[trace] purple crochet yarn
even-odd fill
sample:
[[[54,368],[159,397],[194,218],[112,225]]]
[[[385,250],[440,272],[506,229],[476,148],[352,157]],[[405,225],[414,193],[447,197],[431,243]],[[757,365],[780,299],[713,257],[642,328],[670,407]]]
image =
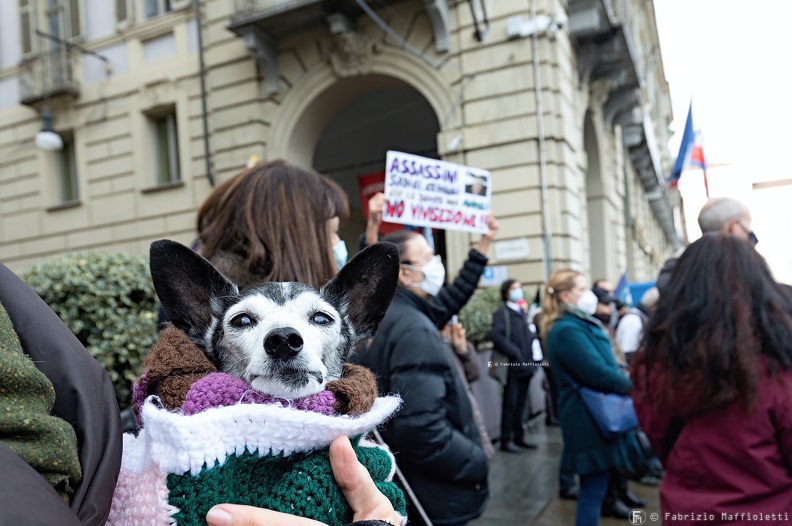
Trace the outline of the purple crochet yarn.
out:
[[[331,391],[326,390],[310,396],[291,400],[287,400],[263,394],[253,390],[250,385],[239,378],[229,374],[219,372],[210,374],[195,382],[187,393],[186,400],[182,407],[183,414],[188,415],[199,413],[209,408],[235,405],[240,403],[249,404],[278,404],[283,407],[292,407],[299,410],[316,412],[328,415],[334,414],[333,405],[336,399]]]
[[[148,381],[145,371],[133,385],[132,392],[132,403],[138,410],[135,414],[136,425],[141,426],[140,414],[140,410],[146,398],[148,389]]]

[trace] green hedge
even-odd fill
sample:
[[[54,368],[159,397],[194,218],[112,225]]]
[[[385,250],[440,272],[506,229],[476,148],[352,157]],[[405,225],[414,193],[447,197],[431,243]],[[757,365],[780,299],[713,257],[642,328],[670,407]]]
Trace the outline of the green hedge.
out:
[[[467,339],[477,347],[490,342],[490,336],[492,321],[492,316],[496,309],[502,305],[502,301],[499,287],[491,287],[477,290],[469,301],[461,310],[459,314],[460,323],[465,327]]]
[[[158,304],[145,257],[120,254],[104,254],[85,252],[56,257],[20,273],[21,277],[56,313],[104,368],[112,381],[120,408],[130,406],[132,383],[141,372],[142,361],[156,337]]]

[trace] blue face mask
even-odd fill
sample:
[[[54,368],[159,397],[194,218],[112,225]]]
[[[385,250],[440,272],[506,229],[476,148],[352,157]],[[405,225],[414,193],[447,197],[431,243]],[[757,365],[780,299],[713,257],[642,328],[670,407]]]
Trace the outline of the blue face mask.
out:
[[[340,241],[332,245],[333,254],[337,269],[338,271],[346,264],[348,256],[347,248],[344,241],[340,239]]]
[[[524,291],[521,289],[514,289],[509,291],[509,298],[512,302],[516,302],[520,300],[524,299]]]

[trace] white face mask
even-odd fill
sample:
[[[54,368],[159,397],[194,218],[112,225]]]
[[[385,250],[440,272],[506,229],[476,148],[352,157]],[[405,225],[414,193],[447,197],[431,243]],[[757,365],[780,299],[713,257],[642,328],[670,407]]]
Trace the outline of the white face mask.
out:
[[[338,271],[346,264],[348,256],[347,248],[344,241],[340,239],[340,241],[332,245],[333,254],[337,269]]]
[[[445,280],[445,269],[439,255],[434,255],[425,266],[419,268],[408,264],[404,264],[405,267],[415,270],[421,271],[424,275],[424,280],[417,284],[420,289],[432,296],[436,296],[439,292],[443,285]]]
[[[581,295],[577,301],[576,307],[582,312],[590,316],[595,314],[597,307],[598,303],[598,299],[591,289],[588,289]]]

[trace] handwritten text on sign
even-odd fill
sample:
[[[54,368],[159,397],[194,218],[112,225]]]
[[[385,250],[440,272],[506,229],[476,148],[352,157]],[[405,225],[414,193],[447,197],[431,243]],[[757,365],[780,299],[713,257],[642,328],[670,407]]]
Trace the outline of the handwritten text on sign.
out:
[[[489,171],[395,151],[388,151],[386,158],[385,194],[386,202],[383,211],[383,221],[418,226],[483,233],[488,231],[487,222],[490,212],[491,188],[491,177]]]

